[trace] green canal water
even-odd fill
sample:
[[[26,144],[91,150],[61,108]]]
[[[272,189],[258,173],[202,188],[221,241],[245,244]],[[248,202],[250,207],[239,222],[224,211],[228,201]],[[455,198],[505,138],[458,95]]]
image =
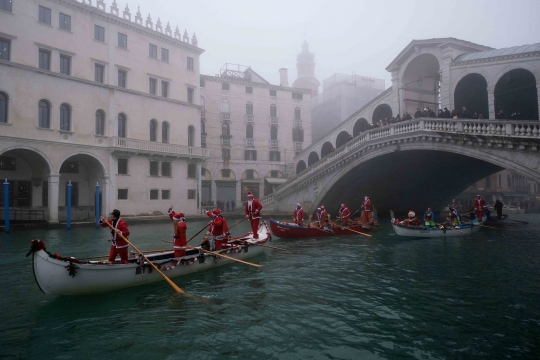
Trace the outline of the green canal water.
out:
[[[264,266],[259,269],[236,263],[172,280],[188,293],[208,299],[207,303],[178,295],[164,282],[93,296],[68,297],[52,296],[41,293],[33,278],[30,258],[24,258],[33,237],[45,240],[48,251],[79,257],[108,254],[107,230],[88,228],[76,228],[72,230],[16,230],[10,235],[0,235],[1,294],[0,299],[0,358],[5,359],[419,359],[540,359],[540,216],[535,213],[511,217],[531,224],[508,226],[506,231],[483,229],[477,234],[486,238],[432,239],[408,239],[394,235],[387,219],[381,219],[381,228],[370,238],[357,235],[337,238],[295,240],[272,239],[273,245],[294,249],[295,254],[271,250],[251,260]],[[160,240],[170,238],[170,223],[131,225],[131,240],[141,249],[160,249],[168,247]],[[194,234],[205,222],[188,222],[188,233]],[[234,235],[247,231],[247,224],[243,223],[234,229]]]

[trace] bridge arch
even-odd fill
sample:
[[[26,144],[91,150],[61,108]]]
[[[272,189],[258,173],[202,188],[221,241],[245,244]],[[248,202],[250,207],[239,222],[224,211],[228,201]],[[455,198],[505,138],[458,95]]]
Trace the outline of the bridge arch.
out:
[[[323,158],[330,154],[331,152],[335,150],[332,144],[328,141],[324,143],[321,149],[321,158]]]
[[[363,132],[369,129],[369,125],[368,121],[364,118],[359,118],[355,123],[353,129],[353,137],[355,137],[362,133]]]
[[[440,66],[439,59],[434,55],[429,53],[425,53],[419,55],[411,60],[407,65],[404,71],[401,81],[401,97],[405,110],[410,114],[414,114],[417,108],[423,109],[428,106],[436,112],[439,106],[440,76]]]
[[[296,174],[298,174],[307,168],[306,163],[302,160],[301,160],[297,163],[296,168]]]
[[[467,107],[467,109],[472,115],[475,111],[484,118],[489,118],[488,91],[488,84],[486,78],[482,75],[478,73],[469,73],[460,79],[455,88],[454,93],[454,107],[458,113],[461,112],[463,106]]]
[[[508,118],[519,120],[539,120],[537,81],[535,75],[529,70],[521,68],[517,68],[508,71],[501,76],[496,83],[494,90],[495,104],[495,110],[497,114],[502,109]]]
[[[348,132],[346,131],[341,131],[338,135],[336,139],[336,148],[339,148],[348,142],[352,138]]]
[[[389,120],[392,118],[392,110],[391,108],[388,104],[384,103],[380,104],[374,109],[372,119],[372,123],[374,124],[378,123],[380,119],[384,120],[385,118]]]
[[[310,153],[308,157],[308,166],[310,166],[320,160],[319,155],[314,151]],[[305,163],[304,164],[305,166]]]

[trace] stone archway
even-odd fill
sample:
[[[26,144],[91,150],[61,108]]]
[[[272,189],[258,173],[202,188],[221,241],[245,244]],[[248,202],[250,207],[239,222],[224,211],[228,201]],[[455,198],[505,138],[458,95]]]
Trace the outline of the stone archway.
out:
[[[457,112],[460,114],[464,105],[472,116],[475,112],[482,115],[483,118],[489,118],[489,108],[488,101],[487,80],[480,74],[476,73],[472,73],[463,77],[456,86],[454,93],[454,106]]]
[[[330,142],[328,142],[328,141],[324,143],[321,149],[321,158],[323,158],[330,154],[331,152],[335,150],[333,146]]]
[[[539,120],[538,105],[538,94],[536,86],[536,79],[533,73],[528,70],[519,68],[511,70],[504,74],[496,83],[494,92],[495,100],[495,109],[496,113],[503,110],[508,119],[525,120]]]
[[[338,135],[336,139],[336,148],[339,148],[347,143],[352,138],[348,132],[346,131],[341,131]]]
[[[301,160],[297,163],[296,168],[296,174],[298,174],[307,168],[306,165],[306,163],[302,160]]]
[[[310,166],[319,161],[320,159],[318,154],[314,151],[310,153],[308,157],[308,166]]]
[[[369,129],[369,124],[367,120],[363,118],[361,118],[356,121],[353,128],[353,137],[355,137],[362,133],[363,132]]]
[[[391,107],[387,104],[379,104],[375,109],[373,113],[372,120],[372,124],[377,124],[382,118],[382,120],[386,119],[390,120],[392,117],[392,111]]]
[[[439,76],[440,66],[439,61],[435,55],[425,53],[418,56],[411,61],[407,66],[401,80],[401,100],[403,104],[403,108],[410,114],[414,114],[417,108],[422,109],[429,106],[436,113],[439,107],[440,75]]]

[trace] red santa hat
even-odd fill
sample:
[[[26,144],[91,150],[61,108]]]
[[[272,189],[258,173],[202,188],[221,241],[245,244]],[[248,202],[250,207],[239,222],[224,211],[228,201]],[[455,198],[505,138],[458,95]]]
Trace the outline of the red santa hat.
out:
[[[343,203],[342,202],[341,207],[346,207],[345,203]]]
[[[457,204],[453,203],[455,204],[452,204],[453,207],[457,207]]]
[[[300,203],[297,203],[296,205],[297,207],[301,207]]]
[[[253,197],[253,193],[250,191],[248,191],[247,196],[249,197]]]
[[[320,211],[321,209],[321,207],[318,207],[317,210]]]
[[[321,209],[325,209],[324,205],[321,205],[320,207]]]
[[[479,194],[477,194],[477,197],[481,197],[481,195]]]
[[[185,217],[184,213],[176,213],[173,217],[172,219],[176,221],[180,221],[181,220]]]
[[[213,214],[218,215],[220,215],[221,212],[219,208],[217,210],[216,208],[213,212]]]

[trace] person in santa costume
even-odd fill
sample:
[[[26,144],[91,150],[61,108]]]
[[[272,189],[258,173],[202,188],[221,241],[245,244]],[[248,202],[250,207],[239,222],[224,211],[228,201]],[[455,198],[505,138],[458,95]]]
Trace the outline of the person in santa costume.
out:
[[[321,207],[318,207],[316,212],[315,215],[315,221],[317,225],[317,227],[322,228],[325,224],[325,220],[328,221],[327,217],[325,217],[325,211],[323,211]]]
[[[400,225],[408,227],[418,227],[420,224],[420,219],[417,218],[415,212],[412,210],[411,209],[408,213],[408,219],[406,219],[400,222]]]
[[[174,258],[186,256],[187,242],[186,232],[187,230],[187,226],[185,222],[185,217],[183,213],[177,213],[173,211],[173,207],[171,206],[168,211],[168,214],[172,222],[173,226],[174,235],[173,236],[174,254]]]
[[[347,206],[343,202],[339,211],[339,215],[338,216],[341,222],[344,226],[349,226],[349,222],[350,220],[349,218],[351,213]]]
[[[114,209],[111,213],[111,218],[107,221],[115,228],[111,230],[112,238],[112,242],[109,255],[108,262],[114,262],[117,255],[119,255],[122,263],[129,263],[128,258],[128,244],[122,237],[123,235],[126,239],[130,234],[129,230],[125,221],[120,218],[120,210]],[[106,228],[110,228],[105,221],[105,217],[101,215],[99,223],[101,227]]]
[[[475,198],[473,202],[474,206],[474,210],[478,221],[482,221],[485,209],[487,206],[485,201],[481,196],[479,193],[476,198]]]
[[[301,206],[300,203],[298,203],[294,211],[293,218],[293,222],[299,226],[303,226],[304,212],[304,211]]]
[[[221,214],[220,209],[215,209],[213,212],[207,211],[206,214],[208,216],[212,219],[210,226],[210,231],[212,235],[212,239],[210,241],[210,250],[213,251],[217,250],[221,250],[223,246],[227,244],[227,239],[230,234],[228,228],[226,220]]]
[[[322,212],[321,216],[323,224],[323,228],[326,230],[330,229],[329,228],[329,222],[328,213],[323,205],[320,206]]]
[[[253,236],[254,239],[258,239],[259,222],[261,218],[261,214],[260,212],[263,208],[261,204],[258,199],[254,199],[254,196],[250,190],[247,195],[249,200],[246,202],[245,211],[246,218],[250,219]]]
[[[370,224],[371,222],[370,215],[372,210],[371,207],[372,206],[371,201],[367,195],[366,195],[361,207],[364,211],[364,219],[363,219],[366,224]]]

